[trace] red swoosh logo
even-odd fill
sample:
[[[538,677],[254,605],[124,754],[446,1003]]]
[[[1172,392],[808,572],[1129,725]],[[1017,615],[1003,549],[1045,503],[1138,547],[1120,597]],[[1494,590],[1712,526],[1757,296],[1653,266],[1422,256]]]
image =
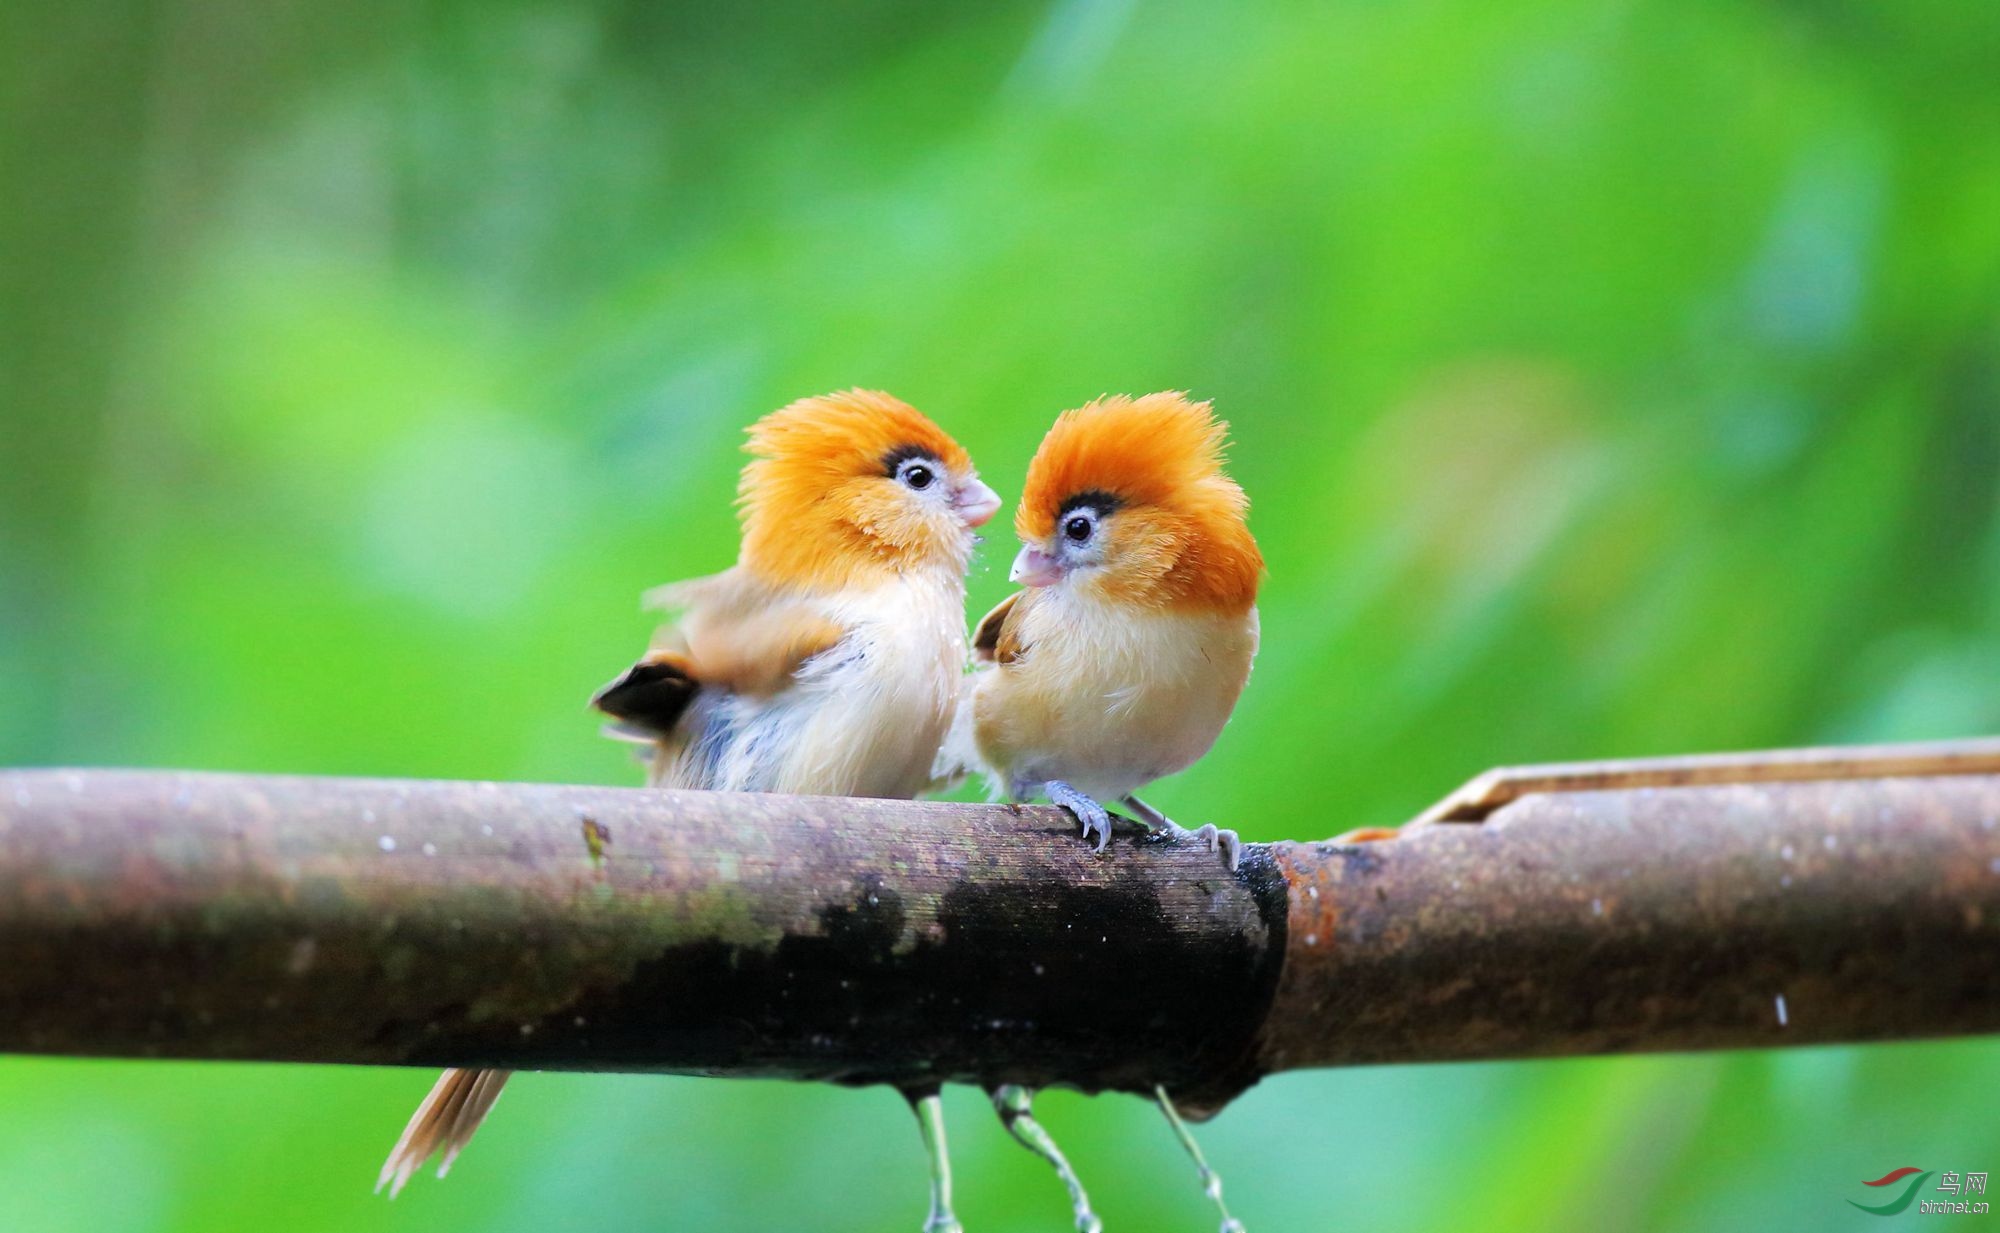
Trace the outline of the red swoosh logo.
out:
[[[1863,1183],[1871,1187],[1885,1186],[1922,1170],[1908,1166],[1897,1169],[1877,1180]]]

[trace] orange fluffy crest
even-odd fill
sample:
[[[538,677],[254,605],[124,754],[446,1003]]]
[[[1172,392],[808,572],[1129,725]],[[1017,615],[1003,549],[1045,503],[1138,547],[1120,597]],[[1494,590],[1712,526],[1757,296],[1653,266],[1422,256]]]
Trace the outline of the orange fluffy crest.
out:
[[[763,417],[749,428],[745,449],[756,457],[743,468],[738,490],[744,529],[742,561],[775,582],[837,586],[858,569],[907,565],[935,548],[956,551],[956,544],[937,545],[884,502],[892,499],[868,487],[884,476],[885,460],[896,450],[913,449],[928,454],[954,475],[971,471],[967,452],[923,413],[884,392],[855,389],[800,400]]]
[[[1066,503],[1084,494],[1103,493],[1117,499],[1123,531],[1115,540],[1134,546],[1125,562],[1112,562],[1111,590],[1132,599],[1226,607],[1253,603],[1264,563],[1246,524],[1248,497],[1222,470],[1228,424],[1214,417],[1209,403],[1192,401],[1184,393],[1168,391],[1138,397],[1108,396],[1062,414],[1049,430],[1030,465],[1022,501],[1016,511],[1016,530],[1025,541],[1049,542]]]

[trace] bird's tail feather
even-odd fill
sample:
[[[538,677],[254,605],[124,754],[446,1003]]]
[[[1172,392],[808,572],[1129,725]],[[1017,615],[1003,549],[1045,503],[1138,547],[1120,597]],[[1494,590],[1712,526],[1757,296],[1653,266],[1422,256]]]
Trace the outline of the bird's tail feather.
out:
[[[654,650],[593,694],[591,705],[631,731],[651,734],[657,739],[673,732],[687,708],[702,687],[688,656],[671,650]]]
[[[375,1189],[378,1194],[386,1184],[393,1199],[414,1174],[433,1154],[442,1153],[437,1176],[443,1177],[490,1110],[512,1071],[493,1069],[451,1069],[445,1070],[413,1115],[384,1164]]]

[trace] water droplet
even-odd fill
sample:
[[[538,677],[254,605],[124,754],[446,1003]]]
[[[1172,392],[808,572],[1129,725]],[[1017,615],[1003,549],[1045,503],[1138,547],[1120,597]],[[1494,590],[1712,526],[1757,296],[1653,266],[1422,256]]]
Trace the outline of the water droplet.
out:
[[[1604,912],[1602,900],[1594,898],[1591,904],[1591,908],[1593,916],[1602,916]]]
[[[482,835],[490,837],[494,834],[493,827],[489,824],[482,824],[480,828]]]
[[[1829,834],[1824,837],[1822,842],[1825,850],[1829,852],[1834,852],[1838,846],[1838,840],[1836,835]]]
[[[426,842],[422,844],[421,850],[424,855],[430,857],[436,856],[438,851],[435,844],[430,842]]]
[[[1778,994],[1775,999],[1775,1007],[1778,1024],[1782,1027],[1788,1026],[1788,1007],[1784,995]]]
[[[1794,859],[1795,854],[1794,849],[1790,844],[1782,845],[1780,854],[1782,859],[1786,861],[1790,861]]]
[[[371,825],[376,821],[376,816],[375,811],[371,808],[363,808],[361,817],[364,824]]]
[[[1316,933],[1307,933],[1304,937],[1304,944],[1308,946],[1317,946],[1318,937]]]
[[[384,852],[392,852],[396,850],[397,844],[396,840],[391,836],[385,834],[379,838],[378,843],[379,848]]]

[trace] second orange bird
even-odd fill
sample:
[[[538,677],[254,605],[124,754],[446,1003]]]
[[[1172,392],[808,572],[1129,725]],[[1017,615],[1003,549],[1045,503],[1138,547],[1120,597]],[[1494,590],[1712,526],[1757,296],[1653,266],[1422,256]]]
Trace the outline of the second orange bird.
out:
[[[1032,460],[1015,524],[1023,543],[1011,576],[1027,588],[1004,601],[981,621],[974,638],[975,655],[986,667],[972,679],[966,713],[941,764],[958,757],[988,775],[998,795],[1021,801],[1040,794],[1071,811],[1100,849],[1110,836],[1107,802],[1122,802],[1152,829],[1180,833],[1170,821],[1132,794],[1151,781],[1188,767],[1212,747],[1247,681],[1258,644],[1257,594],[1264,563],[1246,522],[1247,498],[1221,467],[1226,428],[1204,404],[1173,392],[1137,398],[1108,397],[1060,415]],[[1205,826],[1199,836],[1221,849],[1232,870],[1241,850],[1234,833]]]
[[[1212,747],[1247,681],[1258,644],[1257,594],[1264,563],[1246,522],[1247,498],[1221,468],[1226,428],[1205,404],[1173,392],[1136,398],[1107,397],[1059,416],[1031,462],[1015,525],[1023,543],[1011,576],[1026,587],[987,614],[974,635],[975,656],[984,665],[972,678],[939,769],[983,769],[997,794],[1018,801],[1042,795],[1071,811],[1100,851],[1112,832],[1106,800],[1124,804],[1158,837],[1203,839],[1235,871],[1242,849],[1236,833],[1208,825],[1191,834],[1133,795],[1141,786],[1190,766]],[[1008,1131],[1057,1170],[1069,1192],[1078,1229],[1101,1227],[1070,1164],[1032,1115],[1032,1090],[1005,1084],[990,1093]],[[1221,1214],[1224,1233],[1242,1233],[1222,1202],[1221,1179],[1211,1170],[1163,1086],[1153,1095]]]

